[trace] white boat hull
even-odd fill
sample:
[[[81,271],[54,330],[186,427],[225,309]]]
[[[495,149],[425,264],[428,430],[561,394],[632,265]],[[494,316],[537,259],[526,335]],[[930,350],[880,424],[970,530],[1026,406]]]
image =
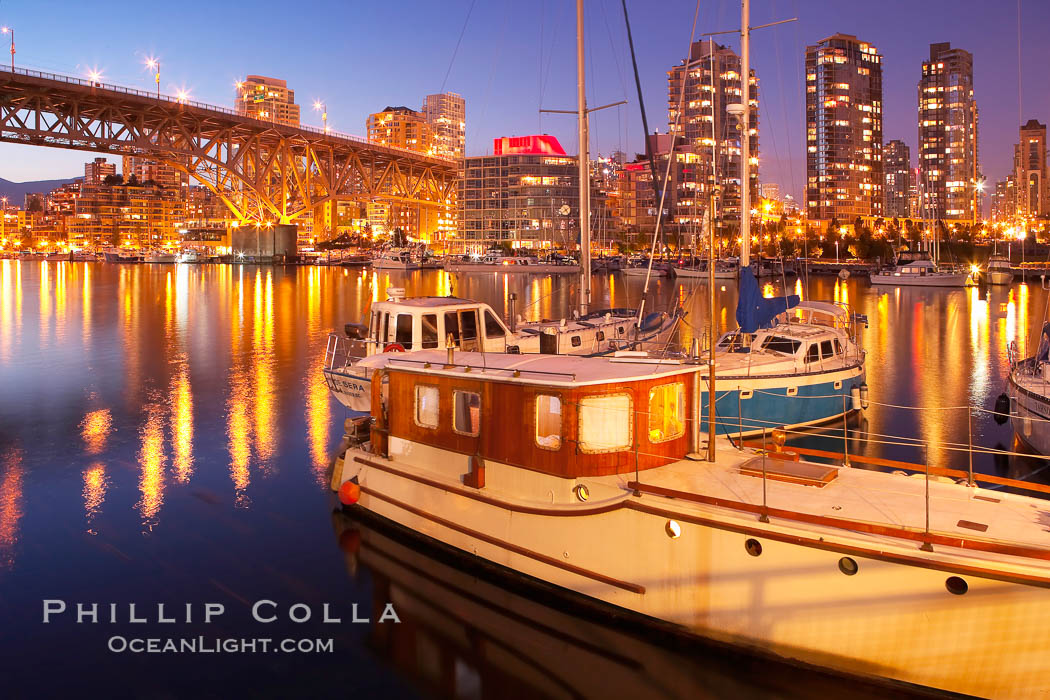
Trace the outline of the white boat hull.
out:
[[[819,530],[773,517],[771,524],[760,523],[756,514],[642,492],[599,499],[601,477],[588,479],[594,498],[584,505],[572,500],[573,481],[487,462],[488,488],[471,490],[460,483],[472,457],[391,439],[389,460],[351,449],[336,467],[335,485],[354,477],[362,488],[359,506],[440,542],[549,583],[684,628],[693,633],[864,676],[875,676],[984,697],[1035,697],[1050,692],[1050,676],[1045,671],[1045,631],[1050,623],[1050,595],[1045,588],[1020,582],[1021,577],[965,576],[970,592],[960,597],[946,591],[946,578],[957,570],[951,554],[919,558],[917,542],[900,543],[855,532]],[[516,493],[548,493],[548,500],[505,501],[501,489],[512,483]],[[850,556],[859,566],[859,575],[846,575],[839,569],[842,556]],[[751,555],[744,545],[750,538],[761,545],[760,556]],[[965,500],[967,488],[947,483],[937,488],[956,489]],[[681,535],[667,536],[672,520]],[[431,464],[424,473],[409,464]],[[603,477],[614,485],[621,477]]]
[[[397,261],[378,259],[372,262],[372,269],[378,270],[411,271],[421,269],[423,265],[416,263],[408,263]]]
[[[1034,377],[1018,378],[1015,370],[1011,374],[1009,383],[1010,411],[1011,426],[1018,437],[1037,452],[1046,455],[1050,455],[1050,388],[1050,382],[1043,382]]]
[[[537,264],[533,265],[474,264],[470,263],[446,263],[444,267],[445,271],[457,273],[486,273],[549,274],[580,274],[580,265]]]
[[[986,273],[987,283],[991,285],[1010,285],[1013,280],[1013,273],[1009,271],[990,271]]]
[[[971,276],[967,273],[941,273],[929,275],[909,275],[889,273],[873,273],[870,278],[872,284],[876,284],[900,286],[947,287],[965,287],[971,282]]]

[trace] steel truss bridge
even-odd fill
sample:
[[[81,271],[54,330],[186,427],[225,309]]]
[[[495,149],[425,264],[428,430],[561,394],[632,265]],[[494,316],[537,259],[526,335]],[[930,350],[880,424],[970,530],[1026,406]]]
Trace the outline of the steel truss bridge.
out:
[[[308,127],[291,127],[240,115],[228,109],[93,81],[21,69],[0,68],[0,141],[148,158],[174,166],[217,194],[241,223],[290,224],[326,203],[379,201],[409,207],[434,208],[455,207],[458,163],[406,150],[369,143],[359,138]]]

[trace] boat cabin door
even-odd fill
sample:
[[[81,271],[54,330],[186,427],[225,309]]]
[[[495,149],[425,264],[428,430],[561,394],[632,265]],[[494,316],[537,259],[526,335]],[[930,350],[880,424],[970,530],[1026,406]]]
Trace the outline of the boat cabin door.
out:
[[[444,323],[445,327],[444,332],[445,337],[451,334],[456,345],[461,351],[479,351],[478,320],[478,309],[473,309],[445,312]]]

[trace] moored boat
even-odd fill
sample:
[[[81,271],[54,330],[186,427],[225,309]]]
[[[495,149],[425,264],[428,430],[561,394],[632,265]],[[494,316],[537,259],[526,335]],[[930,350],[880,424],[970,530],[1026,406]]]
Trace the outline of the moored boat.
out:
[[[373,259],[371,264],[373,269],[380,270],[411,271],[421,269],[422,265],[418,256],[408,249],[396,248],[385,250]]]
[[[497,252],[483,256],[466,256],[449,260],[444,263],[444,269],[448,272],[462,273],[467,272],[528,273],[539,274],[580,274],[580,265],[566,260],[553,260],[541,261],[538,257],[529,255],[504,255]]]
[[[983,276],[986,283],[992,285],[1008,285],[1012,283],[1014,276],[1011,267],[1010,260],[1005,256],[994,254],[988,260]]]
[[[152,250],[144,252],[142,261],[146,263],[150,263],[171,264],[177,261],[177,254],[171,252],[159,250]]]
[[[961,287],[972,283],[972,273],[939,266],[924,251],[906,252],[901,253],[895,264],[872,273],[870,277],[872,284],[879,284],[901,286],[934,286]]]
[[[704,442],[698,394],[706,390],[701,363],[625,355],[601,358],[423,350],[375,355],[362,361],[385,378],[370,392],[370,415],[350,432],[348,449],[336,462],[332,484],[343,500],[439,542],[559,588],[617,606],[691,633],[861,675],[874,675],[955,692],[997,697],[1024,690],[1050,693],[1050,678],[1042,673],[1045,629],[1050,620],[1050,536],[1045,527],[1046,501],[958,484],[802,461],[788,453],[765,453],[717,437],[713,462],[693,461]]]

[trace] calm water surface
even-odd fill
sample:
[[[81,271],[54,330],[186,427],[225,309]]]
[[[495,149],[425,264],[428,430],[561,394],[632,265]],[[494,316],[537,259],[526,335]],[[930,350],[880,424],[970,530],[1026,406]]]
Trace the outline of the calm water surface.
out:
[[[385,543],[383,538],[332,516],[334,502],[325,485],[329,453],[341,437],[342,409],[328,394],[321,371],[327,334],[354,319],[395,284],[414,294],[454,294],[486,301],[507,315],[515,292],[514,313],[529,319],[558,317],[576,300],[576,279],[452,274],[436,271],[384,274],[335,268],[48,263],[4,260],[0,262],[0,674],[13,697],[73,691],[115,696],[346,695],[452,695],[454,688],[485,696],[598,695],[601,687],[576,676],[554,686],[513,680],[485,648],[522,652],[559,627],[588,624],[556,617],[524,633],[508,623],[487,627],[456,594],[444,565]],[[789,292],[847,302],[870,319],[863,338],[872,400],[921,410],[874,405],[849,430],[850,451],[920,461],[923,452],[886,436],[904,436],[930,442],[930,463],[966,468],[967,456],[946,446],[968,443],[965,405],[989,408],[1003,388],[1008,341],[1032,344],[1048,301],[1038,282],[997,289],[872,289],[866,279],[813,278],[807,286],[788,278]],[[827,691],[827,678],[789,670],[746,686],[725,668],[734,655],[638,651],[651,640],[627,633],[608,644],[648,659],[631,667],[642,682],[670,663],[679,671],[678,685],[645,684],[656,696],[675,697],[692,684],[715,695],[761,693],[780,680],[800,696]],[[112,636],[333,639],[332,653],[134,654],[107,651]],[[706,332],[704,288],[657,279],[649,309],[680,302],[689,312],[682,339]],[[637,305],[644,280],[595,277],[596,305]],[[978,471],[1041,480],[1043,463],[1033,458],[979,456],[974,461]],[[1014,450],[1012,433],[984,412],[973,413],[973,443]],[[719,333],[732,325],[736,291],[717,288]],[[406,619],[396,631],[374,622],[383,602],[394,601]],[[254,623],[249,606],[262,598],[277,603],[278,622]],[[75,604],[100,603],[100,624],[75,623]],[[71,610],[42,625],[43,599],[62,599]],[[313,617],[300,625],[288,620],[288,607],[296,603],[309,605]],[[203,605],[221,602],[227,612],[210,624],[202,624]],[[842,431],[805,442],[841,451]],[[527,599],[511,612],[518,622],[541,615]],[[178,623],[157,623],[157,602],[177,611]],[[128,623],[128,602],[151,619],[146,625]],[[321,622],[325,602],[342,624]],[[353,603],[371,624],[351,624]],[[118,623],[108,624],[109,603],[119,603]],[[456,651],[466,628],[476,641]],[[193,622],[182,622],[186,603],[193,604]]]

